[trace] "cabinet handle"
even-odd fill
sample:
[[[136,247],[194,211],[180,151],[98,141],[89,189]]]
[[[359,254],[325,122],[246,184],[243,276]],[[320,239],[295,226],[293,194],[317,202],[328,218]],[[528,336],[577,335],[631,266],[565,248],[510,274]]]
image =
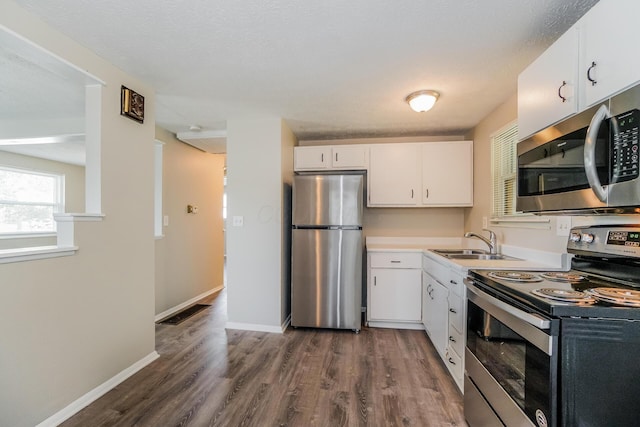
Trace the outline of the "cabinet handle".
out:
[[[454,285],[458,285],[458,283],[454,280],[450,280],[450,283]]]
[[[411,193],[411,197],[413,200],[414,196],[414,191],[412,188]]]
[[[561,91],[563,87],[567,85],[566,81],[563,81],[561,86],[558,89],[558,95],[561,99],[563,103],[566,102],[567,98],[562,95]]]
[[[426,189],[426,198],[429,198],[429,189]]]
[[[374,286],[378,285],[377,284],[377,278],[378,277],[374,276]]]
[[[401,263],[401,261],[399,260],[392,260],[389,262],[394,263]]]
[[[596,67],[597,64],[594,62],[592,62],[591,66],[588,68],[587,73],[587,79],[591,82],[592,86],[594,86],[598,83],[597,82],[596,80],[592,78],[591,73],[592,69]]]
[[[457,311],[452,308],[451,309],[450,307],[449,312],[456,314],[457,314]]]
[[[454,342],[455,344],[456,340],[451,336],[449,336],[449,341]]]
[[[448,359],[448,362],[454,365],[456,365],[456,364],[450,356]]]
[[[338,153],[336,153],[335,156],[335,160],[337,163],[338,159]]]
[[[321,153],[321,162],[324,162],[324,155],[325,154]]]

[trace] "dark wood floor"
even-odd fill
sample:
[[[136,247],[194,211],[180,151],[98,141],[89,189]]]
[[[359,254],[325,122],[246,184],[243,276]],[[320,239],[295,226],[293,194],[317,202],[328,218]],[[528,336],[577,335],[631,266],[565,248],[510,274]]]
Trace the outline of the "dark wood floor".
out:
[[[62,426],[358,426],[464,426],[461,396],[423,331],[365,328],[357,335],[350,331],[341,331],[289,328],[283,335],[224,329],[226,318],[226,295],[224,291],[205,300],[213,305],[178,325],[156,325],[156,348],[161,357],[67,421]]]

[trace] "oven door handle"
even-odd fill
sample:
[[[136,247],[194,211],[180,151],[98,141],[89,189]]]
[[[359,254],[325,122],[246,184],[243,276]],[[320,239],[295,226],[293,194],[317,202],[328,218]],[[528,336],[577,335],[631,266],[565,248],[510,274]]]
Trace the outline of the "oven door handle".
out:
[[[492,305],[506,312],[515,317],[528,323],[540,329],[546,330],[550,329],[551,321],[535,314],[531,314],[518,309],[483,292],[474,286],[474,282],[469,279],[464,279],[465,284],[471,292],[481,299],[485,300]]]
[[[468,300],[472,302],[508,327],[541,350],[551,356],[554,352],[554,337],[544,331],[550,329],[551,325],[551,321],[535,314],[525,312],[514,307],[487,294],[474,286],[474,282],[469,279],[465,279],[465,283],[468,291],[467,296]]]

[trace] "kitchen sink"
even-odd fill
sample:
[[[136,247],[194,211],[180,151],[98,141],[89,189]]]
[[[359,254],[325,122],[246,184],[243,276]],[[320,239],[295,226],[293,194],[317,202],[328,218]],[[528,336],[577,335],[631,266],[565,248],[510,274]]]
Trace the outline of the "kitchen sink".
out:
[[[484,250],[480,249],[434,249],[433,252],[450,259],[467,260],[520,260],[520,259],[501,254],[491,254]]]
[[[520,260],[520,259],[501,254],[489,254],[485,253],[479,254],[466,254],[455,253],[451,254],[444,255],[449,259],[469,260]]]
[[[432,251],[440,255],[448,257],[452,256],[463,255],[482,255],[487,254],[487,251],[479,249],[436,249]]]

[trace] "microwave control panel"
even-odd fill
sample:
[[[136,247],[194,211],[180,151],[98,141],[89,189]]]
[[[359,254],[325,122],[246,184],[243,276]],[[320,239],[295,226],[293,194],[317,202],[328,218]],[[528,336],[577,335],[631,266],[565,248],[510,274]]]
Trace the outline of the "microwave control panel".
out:
[[[612,161],[612,183],[626,181],[634,179],[639,176],[639,138],[640,110],[636,109],[630,111],[616,116],[611,119],[612,147],[611,159]]]

